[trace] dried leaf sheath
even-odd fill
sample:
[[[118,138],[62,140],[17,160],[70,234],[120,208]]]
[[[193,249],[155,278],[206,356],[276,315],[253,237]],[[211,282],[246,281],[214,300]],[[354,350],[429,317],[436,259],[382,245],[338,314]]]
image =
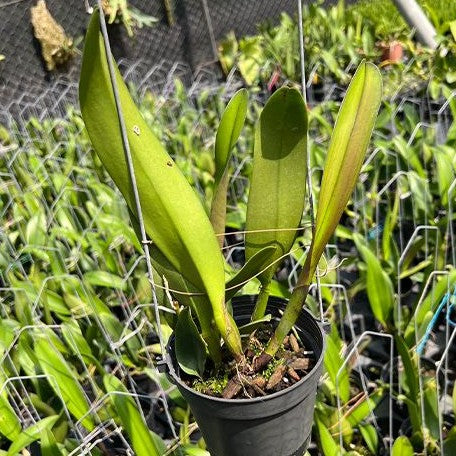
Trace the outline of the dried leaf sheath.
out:
[[[36,39],[40,42],[42,50],[42,55],[46,65],[47,70],[52,71],[57,67],[67,62],[74,54],[72,47],[73,43],[72,38],[66,35],[62,26],[58,24],[49,11],[44,0],[39,0],[35,7],[31,7],[31,22],[33,26]]]

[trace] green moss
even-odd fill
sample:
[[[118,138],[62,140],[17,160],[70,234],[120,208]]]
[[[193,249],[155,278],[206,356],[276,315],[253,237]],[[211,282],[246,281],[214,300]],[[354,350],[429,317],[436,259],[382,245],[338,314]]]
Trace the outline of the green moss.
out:
[[[276,369],[282,362],[282,360],[274,358],[273,361],[272,359],[262,373],[262,375],[265,379],[267,382]]]
[[[228,375],[226,372],[222,377],[218,376],[214,376],[206,380],[197,380],[193,385],[193,389],[201,393],[208,394],[216,395],[217,396],[221,396],[228,382]]]

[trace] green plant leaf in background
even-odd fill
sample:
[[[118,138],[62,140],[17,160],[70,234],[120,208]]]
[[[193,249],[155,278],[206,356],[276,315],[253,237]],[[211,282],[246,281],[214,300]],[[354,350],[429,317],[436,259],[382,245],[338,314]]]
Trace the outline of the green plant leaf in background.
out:
[[[415,455],[413,447],[409,440],[406,436],[399,436],[395,441],[392,448],[392,456],[411,456]]]
[[[233,149],[238,139],[244,125],[247,112],[248,97],[248,93],[246,89],[240,89],[233,97],[228,104],[223,114],[217,131],[215,145],[215,172],[214,193],[211,208],[210,219],[215,232],[218,236],[218,241],[221,248],[224,242],[224,236],[226,220],[226,202],[229,179],[229,164]]]
[[[35,346],[34,350],[40,366],[42,370],[48,377],[48,381],[57,396],[61,398],[72,415],[77,419],[82,419],[81,423],[87,430],[91,431],[94,427],[94,423],[91,416],[87,415],[90,408],[79,383],[76,374],[58,351],[54,347],[46,336],[37,336],[35,340]]]
[[[323,452],[324,456],[339,456],[344,453],[343,448],[339,448],[339,443],[336,443],[327,427],[325,425],[319,418],[315,418],[318,433],[320,442],[320,445]]]
[[[266,246],[276,246],[277,250],[270,260],[271,262],[288,253],[297,235],[297,229],[301,221],[305,200],[307,168],[307,110],[303,99],[298,89],[283,87],[274,93],[266,103],[256,127],[255,134],[253,165],[248,201],[245,240],[247,261]],[[278,265],[274,263],[269,269],[260,274],[259,279],[265,291],[259,296],[252,320],[257,320],[264,316],[267,299],[267,288]]]
[[[179,314],[177,324],[175,330],[175,343],[176,357],[179,364],[183,371],[190,375],[202,377],[204,371],[206,359],[206,348],[204,343],[192,318],[191,313],[189,308],[184,308]]]
[[[139,411],[135,402],[124,385],[118,378],[108,373],[103,379],[105,388],[110,397],[121,423],[125,430],[131,442],[132,448],[137,456],[160,456],[164,454],[166,449],[165,445],[158,435],[152,433],[147,427]]]
[[[350,384],[348,367],[345,368],[338,377],[338,381],[336,382],[338,372],[344,361],[343,357],[341,355],[342,342],[338,333],[335,325],[332,325],[330,334],[327,338],[327,345],[324,358],[324,365],[334,388],[334,394],[338,394],[344,403],[348,401],[350,397]],[[338,391],[336,391],[336,383],[338,387]]]
[[[50,430],[55,424],[59,417],[58,415],[54,415],[43,419],[32,425],[20,433],[8,449],[7,456],[15,456],[25,448],[32,443],[40,438],[45,429],[49,429]]]
[[[360,423],[359,428],[359,429],[363,438],[372,454],[379,454],[377,453],[378,447],[378,435],[376,430],[374,426],[369,424],[364,425]]]
[[[393,286],[390,278],[383,268],[379,259],[369,248],[366,244],[363,237],[355,233],[353,237],[357,248],[366,264],[367,269],[366,274],[366,283],[369,302],[373,313],[377,320],[386,328],[391,325],[391,319],[395,303]]]
[[[20,421],[9,402],[6,395],[5,390],[0,396],[0,434],[4,436],[9,440],[13,442],[16,440],[21,431],[21,425]],[[0,380],[2,380],[1,376]]]
[[[368,146],[382,98],[382,80],[380,72],[374,64],[362,62],[354,75],[340,109],[332,135],[326,160],[319,197],[315,230],[305,263],[289,302],[274,335],[269,343],[261,360],[261,364],[275,354],[281,345],[283,340],[297,320],[318,264],[326,246],[337,226],[355,186]]]
[[[104,271],[98,270],[100,271],[90,271],[84,274],[84,281],[94,286],[98,286],[117,289],[125,291],[127,287],[127,283],[120,277],[111,273]]]
[[[168,261],[202,292],[207,294],[212,307],[214,319],[221,334],[235,358],[242,357],[241,340],[235,324],[224,303],[224,260],[211,224],[199,199],[179,169],[149,128],[134,103],[116,66],[116,80],[119,91],[122,110],[125,121],[147,233]],[[136,214],[136,206],[128,171],[106,56],[106,52],[99,27],[99,12],[92,16],[86,36],[79,89],[79,97],[82,114],[90,139],[97,154],[123,195],[131,211]]]

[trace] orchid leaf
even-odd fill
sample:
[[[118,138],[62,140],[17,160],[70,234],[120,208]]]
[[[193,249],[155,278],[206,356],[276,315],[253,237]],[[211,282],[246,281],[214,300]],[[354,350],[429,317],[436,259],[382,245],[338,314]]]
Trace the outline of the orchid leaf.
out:
[[[20,433],[21,431],[21,426],[20,421],[9,402],[7,396],[4,392],[0,394],[0,434],[6,437],[10,441],[14,442]]]
[[[373,313],[376,318],[386,329],[390,324],[395,302],[393,285],[390,278],[383,268],[379,259],[365,244],[363,239],[360,235],[356,234],[354,238],[357,248],[366,264],[366,285],[369,302]]]
[[[268,314],[261,318],[261,319],[250,322],[244,325],[239,328],[241,336],[242,335],[249,335],[264,323],[270,322],[272,318],[272,314]]]
[[[14,441],[8,449],[7,456],[15,456],[22,450],[32,443],[40,438],[45,429],[51,429],[57,421],[59,417],[58,415],[53,415],[45,418],[37,422],[21,432]]]
[[[138,188],[146,232],[173,267],[187,279],[192,281],[200,292],[207,294],[212,307],[215,322],[233,355],[239,358],[242,354],[240,337],[235,324],[224,305],[224,261],[212,226],[198,197],[172,159],[149,128],[134,103],[116,66],[115,76]],[[136,205],[128,169],[103,38],[99,29],[99,11],[91,19],[85,42],[79,89],[81,111],[91,142],[98,156],[124,197],[131,212],[136,215]]]
[[[113,375],[108,374],[103,377],[104,386],[110,397],[121,423],[127,434],[130,440],[134,453],[139,456],[162,456],[165,452],[165,445],[159,436],[150,431],[146,425],[139,411],[135,402],[121,381]]]
[[[247,89],[240,89],[233,97],[228,104],[223,114],[217,131],[215,145],[215,173],[214,194],[211,207],[210,219],[215,232],[219,235],[218,240],[221,247],[223,243],[224,238],[221,234],[225,232],[226,216],[226,202],[229,179],[228,169],[232,151],[238,139],[244,125],[247,112],[248,94]]]
[[[186,374],[202,377],[205,368],[206,356],[206,348],[203,340],[199,333],[195,323],[192,318],[191,313],[189,308],[185,308],[179,314],[175,332],[175,345],[176,357],[180,367]]]
[[[392,448],[392,456],[413,456],[415,453],[412,445],[409,440],[406,436],[399,436],[395,441]]]
[[[310,268],[300,280],[301,283],[310,283],[321,256],[336,228],[355,186],[363,163],[382,98],[382,82],[381,75],[376,66],[370,63],[362,62],[358,68],[350,84],[338,115],[327,154],[318,203],[315,232],[312,242],[310,254]]]
[[[258,252],[268,246],[276,246],[277,250],[270,260],[272,262],[287,254],[292,246],[301,221],[305,200],[307,165],[307,110],[303,99],[299,91],[293,88],[283,87],[274,93],[265,105],[255,130],[253,166],[248,202],[246,221],[246,260],[250,259]],[[270,281],[277,265],[277,264],[262,273],[259,278],[262,283]]]
[[[81,423],[89,431],[93,430],[94,426],[93,420],[88,413],[90,408],[86,398],[78,381],[76,373],[72,370],[61,354],[56,350],[47,337],[38,336],[35,341],[35,354],[38,360],[39,365],[48,378],[48,382],[58,397],[60,397],[70,412],[77,420],[82,419]]]
[[[269,264],[270,264],[272,258],[277,249],[277,246],[267,246],[254,254],[236,274],[236,275],[229,280],[226,285],[226,300],[228,301],[244,286],[246,282],[257,276],[259,272]]]

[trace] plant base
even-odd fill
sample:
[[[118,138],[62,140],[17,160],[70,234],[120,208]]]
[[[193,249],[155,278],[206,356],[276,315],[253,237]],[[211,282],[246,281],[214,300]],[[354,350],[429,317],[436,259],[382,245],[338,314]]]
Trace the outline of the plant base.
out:
[[[294,385],[282,391],[263,397],[251,399],[225,399],[212,397],[199,393],[192,389],[180,379],[178,365],[173,352],[173,339],[171,339],[168,351],[172,361],[172,366],[169,375],[189,404],[212,456],[302,456],[306,450],[309,443],[314,411],[315,398],[322,367],[324,348],[324,337],[321,328],[309,312],[303,310],[295,326],[296,330],[306,346],[313,350],[316,361],[315,366],[309,374]],[[245,296],[233,299],[233,311],[236,322],[240,325],[247,323],[254,309],[255,297]],[[266,310],[276,319],[280,318],[280,313],[284,308],[286,301],[271,297]]]

